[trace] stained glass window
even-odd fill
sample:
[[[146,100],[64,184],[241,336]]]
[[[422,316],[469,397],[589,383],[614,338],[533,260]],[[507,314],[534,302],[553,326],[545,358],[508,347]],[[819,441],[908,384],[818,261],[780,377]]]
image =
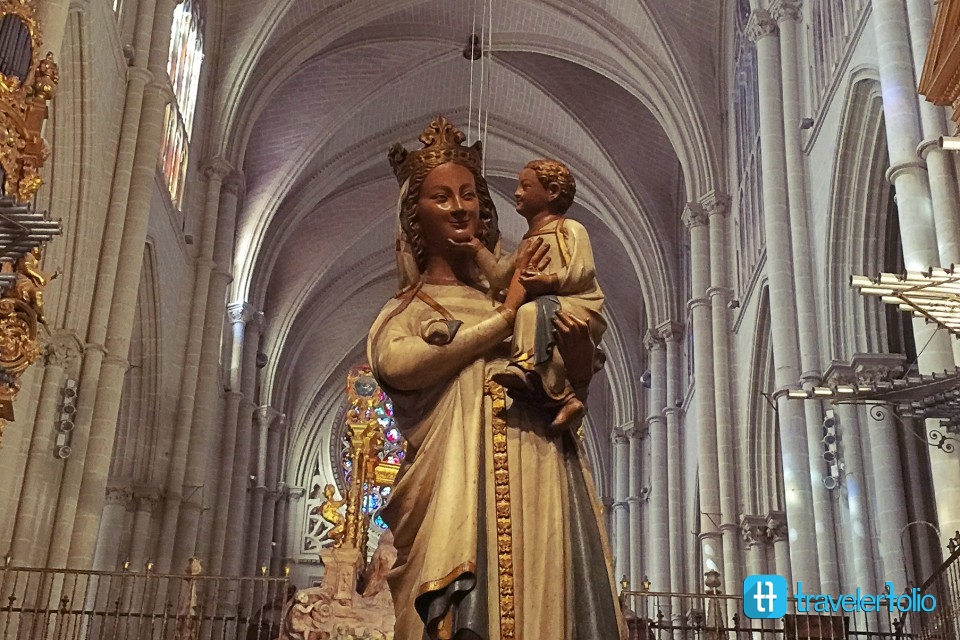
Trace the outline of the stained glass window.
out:
[[[346,397],[333,423],[328,457],[317,452],[305,507],[302,553],[315,553],[332,542],[327,537],[331,525],[322,518],[322,508],[326,500],[322,492],[332,472],[341,498],[347,496],[354,479],[354,458],[348,422],[370,424],[374,419],[380,429],[379,436],[374,441],[376,459],[373,476],[362,485],[362,512],[372,518],[371,534],[376,535],[375,527],[382,531],[388,528],[378,513],[390,498],[393,480],[405,456],[405,443],[395,423],[393,403],[373,377],[369,365],[352,368],[348,375]]]
[[[189,146],[193,123],[203,55],[202,20],[199,5],[200,0],[184,0],[174,11],[168,60],[168,70],[175,98],[167,107],[165,115],[160,161],[160,165],[173,203],[178,210],[182,207],[183,189],[189,157]]]
[[[382,462],[398,466],[404,461],[404,442],[395,423],[392,400],[377,386],[375,400],[371,409],[371,418],[375,416],[383,432],[383,437],[378,456]],[[392,486],[366,483],[363,488],[364,494],[362,509],[364,513],[372,516],[374,524],[386,530],[386,525],[378,514],[379,509],[387,503]],[[345,486],[349,487],[353,480],[353,470],[352,451],[349,432],[344,428],[340,441],[340,452],[339,456],[340,472]]]

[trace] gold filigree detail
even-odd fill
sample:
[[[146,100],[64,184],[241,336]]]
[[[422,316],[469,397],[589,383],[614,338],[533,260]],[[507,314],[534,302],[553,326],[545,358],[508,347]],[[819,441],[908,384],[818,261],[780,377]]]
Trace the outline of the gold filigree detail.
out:
[[[5,194],[22,202],[31,200],[41,185],[40,170],[49,154],[48,146],[40,134],[48,114],[47,101],[53,98],[59,81],[59,70],[51,53],[41,54],[42,40],[31,0],[0,0],[0,18],[16,18],[30,36],[30,60],[24,78],[0,73],[0,165],[4,173],[3,189]]]
[[[493,466],[494,472],[495,510],[497,530],[497,554],[498,588],[500,611],[500,633],[503,640],[515,639],[515,611],[511,506],[510,495],[506,411],[506,395],[503,386],[487,380],[483,392],[492,399]]]

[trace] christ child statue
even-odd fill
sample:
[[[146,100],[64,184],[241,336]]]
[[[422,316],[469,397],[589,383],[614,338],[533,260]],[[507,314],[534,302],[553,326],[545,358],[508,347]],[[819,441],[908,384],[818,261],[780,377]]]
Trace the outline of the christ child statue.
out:
[[[559,430],[576,426],[584,415],[587,387],[579,381],[589,380],[593,372],[568,372],[555,345],[555,314],[569,314],[587,323],[594,345],[598,344],[607,326],[602,313],[604,297],[596,279],[594,261],[588,234],[582,224],[565,216],[575,197],[575,180],[567,167],[559,161],[544,159],[531,161],[521,170],[515,192],[516,210],[529,224],[523,241],[547,247],[547,266],[541,270],[530,266],[518,275],[531,300],[521,306],[516,317],[510,362],[504,369],[493,374],[492,379],[508,389],[516,397],[529,396],[558,411],[551,425]],[[478,265],[494,289],[505,287],[513,273],[514,259],[511,255],[498,259],[477,241],[473,245]],[[599,367],[602,363],[602,355],[598,350],[596,361]]]

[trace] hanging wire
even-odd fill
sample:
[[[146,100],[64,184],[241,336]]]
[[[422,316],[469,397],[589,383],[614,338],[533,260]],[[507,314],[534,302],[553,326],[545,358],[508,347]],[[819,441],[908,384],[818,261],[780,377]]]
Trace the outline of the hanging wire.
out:
[[[481,127],[484,104],[484,93],[486,81],[486,72],[487,66],[485,53],[482,49],[482,45],[486,31],[488,7],[489,0],[483,0],[483,8],[481,16],[481,30],[480,37],[481,45],[480,68],[480,79],[479,96],[477,108],[477,138],[482,140],[482,134]]]
[[[470,48],[470,78],[469,95],[468,118],[468,134],[467,143],[469,144],[473,135],[472,123],[473,113],[474,85],[474,68],[476,60],[473,49],[477,40],[476,32],[477,10],[476,8],[477,0],[474,0],[473,7],[473,15],[470,39],[468,45]],[[478,139],[479,137],[479,122],[478,124]]]
[[[487,52],[486,72],[488,85],[490,83],[492,66],[492,44],[493,22],[493,0],[487,0],[488,8],[487,14],[488,19],[487,32]],[[488,124],[489,114],[489,106],[484,112],[483,130],[482,137],[482,144],[484,151],[482,158],[482,165],[481,170],[484,174],[486,168]],[[478,118],[478,126],[480,125],[479,116]]]

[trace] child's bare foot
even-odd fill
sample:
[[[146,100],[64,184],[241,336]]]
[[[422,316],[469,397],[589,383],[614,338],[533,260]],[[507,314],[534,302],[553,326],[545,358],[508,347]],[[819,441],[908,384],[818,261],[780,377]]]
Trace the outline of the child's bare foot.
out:
[[[558,430],[566,430],[575,426],[585,415],[585,406],[575,395],[571,395],[570,397],[559,409],[556,416],[551,424],[551,427]]]
[[[495,372],[491,376],[492,381],[510,390],[523,391],[532,391],[532,386],[527,373],[519,367],[513,364],[508,364],[503,370]]]

